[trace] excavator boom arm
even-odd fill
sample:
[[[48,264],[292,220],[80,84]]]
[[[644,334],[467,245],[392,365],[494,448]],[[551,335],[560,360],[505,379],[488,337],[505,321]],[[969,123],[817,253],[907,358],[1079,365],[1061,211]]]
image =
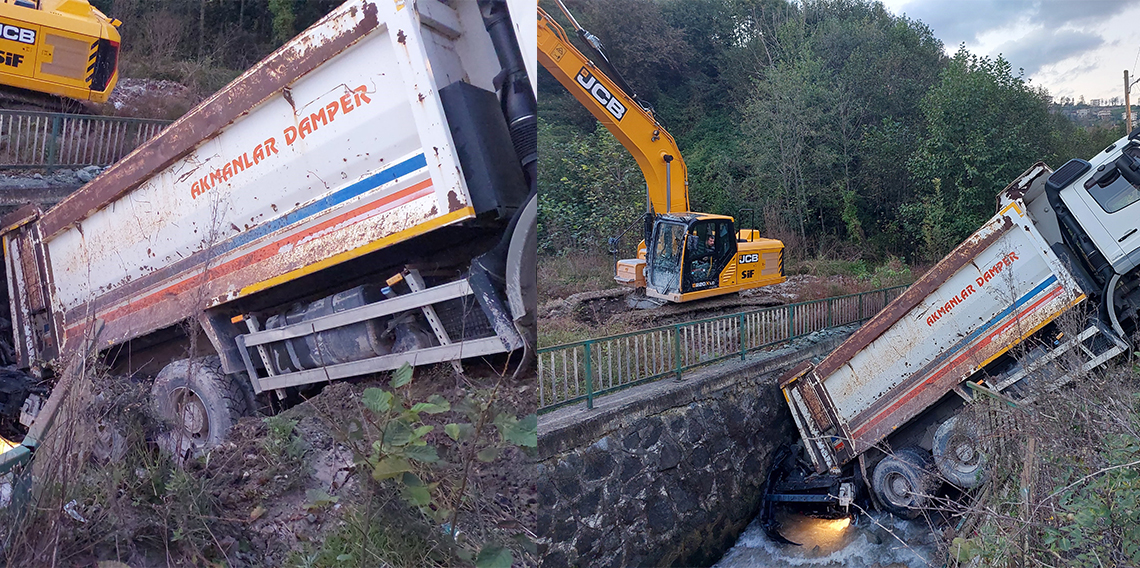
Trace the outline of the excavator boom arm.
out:
[[[689,212],[687,170],[676,143],[670,134],[656,122],[652,115],[638,104],[609,77],[572,44],[563,28],[540,7],[538,11],[538,58],[540,63],[598,120],[610,131],[636,160],[646,180],[648,198],[656,214]]]

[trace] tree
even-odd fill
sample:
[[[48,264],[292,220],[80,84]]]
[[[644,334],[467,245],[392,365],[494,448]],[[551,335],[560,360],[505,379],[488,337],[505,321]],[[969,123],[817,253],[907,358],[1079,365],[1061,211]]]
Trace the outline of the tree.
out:
[[[295,25],[296,23],[296,18],[293,7],[293,0],[269,0],[268,5],[268,9],[273,16],[272,24],[274,41],[283,42],[293,37],[296,33]]]
[[[608,238],[627,232],[623,242],[629,250],[641,239],[639,220],[645,208],[645,179],[633,158],[600,123],[591,134],[583,136],[570,129],[555,127],[539,117],[539,233],[540,249],[545,253],[568,251],[602,252],[608,250]]]
[[[938,82],[921,100],[926,130],[908,167],[925,199],[934,199],[934,208],[947,214],[932,233],[938,235],[929,252],[938,257],[975,230],[993,214],[994,195],[1034,162],[1051,156],[1050,131],[1042,126],[1051,123],[1046,94],[1030,88],[1022,76],[1013,74],[1010,64],[1002,58],[992,59],[971,54],[963,46],[954,56]],[[941,180],[935,192],[935,179]]]

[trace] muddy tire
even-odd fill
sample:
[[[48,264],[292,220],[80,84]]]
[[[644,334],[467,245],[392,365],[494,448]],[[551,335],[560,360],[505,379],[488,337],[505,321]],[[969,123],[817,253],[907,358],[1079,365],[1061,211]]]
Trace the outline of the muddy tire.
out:
[[[908,447],[882,459],[875,468],[872,478],[872,487],[879,500],[888,511],[900,517],[912,519],[918,516],[929,503],[929,495],[937,484],[932,468],[930,454],[918,448]]]
[[[532,196],[524,206],[512,235],[507,255],[505,276],[508,305],[517,329],[522,336],[526,345],[528,359],[532,356],[537,343],[537,268],[536,264],[537,252],[537,196]]]
[[[951,484],[964,489],[971,489],[981,485],[986,481],[988,461],[976,426],[971,422],[954,415],[937,427],[932,441],[934,461],[940,474]]]
[[[152,387],[152,406],[157,417],[171,425],[171,430],[161,439],[161,445],[177,456],[194,456],[223,442],[239,417],[251,414],[250,399],[238,381],[243,379],[238,376],[227,376],[222,370],[218,357],[203,357],[192,360],[180,360],[169,364],[160,372]]]

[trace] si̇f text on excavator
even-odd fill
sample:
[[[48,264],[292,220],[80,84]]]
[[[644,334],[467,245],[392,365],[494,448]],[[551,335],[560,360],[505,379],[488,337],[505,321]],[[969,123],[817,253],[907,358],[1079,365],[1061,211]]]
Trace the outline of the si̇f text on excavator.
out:
[[[645,177],[647,186],[647,208],[644,239],[639,245],[637,258],[618,261],[615,279],[621,284],[644,289],[649,298],[680,303],[784,282],[783,243],[777,240],[760,238],[757,230],[736,230],[733,217],[691,211],[687,191],[687,170],[674,138],[657,122],[649,108],[641,103],[609,63],[598,40],[579,25],[562,3],[558,2],[560,8],[606,70],[602,69],[571,44],[563,28],[539,6],[538,11],[538,58],[540,63],[587,109],[611,132],[634,157]]]

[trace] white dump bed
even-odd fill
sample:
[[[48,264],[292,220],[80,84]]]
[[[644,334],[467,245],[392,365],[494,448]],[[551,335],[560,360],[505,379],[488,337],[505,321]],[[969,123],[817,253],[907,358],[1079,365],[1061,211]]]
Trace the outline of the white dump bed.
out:
[[[1002,210],[815,368],[803,369],[781,385],[817,469],[823,471],[841,465],[866,450],[946,395],[958,384],[1085,298],[1082,289],[1039,233],[1020,200],[1008,200]],[[1049,171],[1040,165],[1009,187],[1043,182]]]
[[[101,320],[103,344],[113,344],[178,322],[200,310],[242,297],[470,218],[478,214],[449,126],[440,90],[459,81],[492,93],[499,64],[475,2],[352,0],[300,35],[55,208],[43,214],[33,212],[7,224],[8,268],[12,289],[42,288],[44,298],[14,301],[14,316],[30,331],[36,312],[51,312],[59,345],[73,341],[86,321]],[[534,50],[533,8],[515,17],[525,52]],[[24,360],[36,356],[40,347],[28,344]]]

